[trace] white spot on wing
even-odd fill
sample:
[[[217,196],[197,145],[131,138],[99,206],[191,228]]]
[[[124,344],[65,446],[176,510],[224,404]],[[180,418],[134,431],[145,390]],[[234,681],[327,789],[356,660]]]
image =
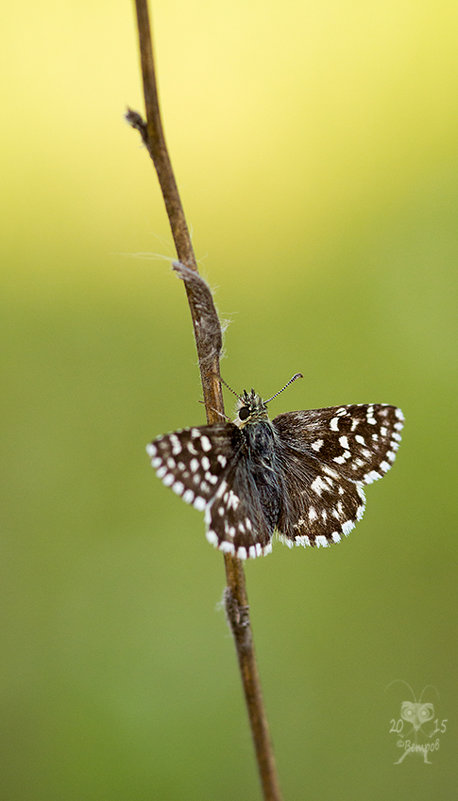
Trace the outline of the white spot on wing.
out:
[[[278,535],[278,539],[290,549],[293,548],[294,544],[295,544],[290,538],[282,536],[283,535]],[[296,545],[298,544],[296,541]]]
[[[212,446],[210,441],[208,437],[202,434],[201,439],[201,446],[203,450],[207,452],[211,450]]]
[[[222,552],[231,553],[235,553],[235,549],[234,544],[226,541],[224,541],[220,543],[219,548]]]
[[[380,478],[380,475],[375,471],[371,471],[365,475],[364,478],[365,483],[369,484],[376,480]]]
[[[216,493],[216,498],[221,498],[224,494],[226,492],[227,486],[227,482],[223,480],[220,485]]]
[[[349,532],[354,528],[354,522],[351,520],[346,520],[342,525],[342,530],[345,536],[348,536]]]
[[[194,493],[191,489],[187,489],[182,496],[184,501],[187,503],[191,503],[193,501],[194,497]]]
[[[233,508],[235,511],[238,507],[240,502],[240,498],[231,490],[230,489],[227,503],[227,507],[228,509]]]
[[[206,533],[206,537],[209,543],[216,547],[218,544],[218,538],[216,534],[213,530],[208,530]]]
[[[339,479],[339,474],[333,469],[327,466],[328,465],[323,465],[322,468],[323,472],[327,475],[335,479]]]
[[[328,547],[329,544],[327,538],[323,535],[318,535],[315,539],[315,543],[317,547]]]
[[[317,476],[312,483],[311,486],[312,489],[316,494],[321,495],[323,490],[327,490],[329,488],[328,487],[325,483],[320,476]]]
[[[182,448],[180,441],[176,435],[177,434],[171,434],[170,437],[170,441],[172,445],[172,453],[173,455],[177,455],[181,452]]]
[[[366,417],[368,424],[375,425],[376,425],[377,421],[373,415],[374,411],[374,407],[370,404],[367,408],[366,413]]]

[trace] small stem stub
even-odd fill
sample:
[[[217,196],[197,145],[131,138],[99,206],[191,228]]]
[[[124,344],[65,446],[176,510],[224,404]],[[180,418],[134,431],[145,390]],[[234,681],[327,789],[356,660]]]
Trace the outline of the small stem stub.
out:
[[[139,131],[144,144],[148,147],[148,142],[147,125],[140,114],[129,107],[125,115],[125,119],[130,126],[135,129]]]
[[[240,605],[229,586],[225,586],[223,597],[226,619],[236,640],[239,647],[246,649],[252,647],[252,637],[249,614],[249,605]]]

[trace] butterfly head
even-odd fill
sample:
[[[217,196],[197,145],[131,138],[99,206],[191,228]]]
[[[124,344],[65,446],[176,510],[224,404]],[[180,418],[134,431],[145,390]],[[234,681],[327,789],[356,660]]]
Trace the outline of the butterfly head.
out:
[[[285,389],[298,378],[303,378],[302,374],[296,373],[280,391],[265,401],[252,388],[249,394],[245,389],[242,394],[238,395],[224,380],[220,378],[221,382],[238,398],[237,409],[237,413],[233,422],[240,428],[250,424],[268,420],[267,408],[267,404],[281,393]]]
[[[237,405],[237,413],[233,422],[240,428],[253,423],[268,419],[267,409],[266,404],[253,388],[249,394],[245,389],[239,397]]]

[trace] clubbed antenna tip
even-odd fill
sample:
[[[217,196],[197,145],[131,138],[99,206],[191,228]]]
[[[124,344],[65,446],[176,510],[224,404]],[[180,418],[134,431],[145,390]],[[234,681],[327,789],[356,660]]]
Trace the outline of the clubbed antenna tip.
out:
[[[264,401],[265,405],[271,401],[284,391],[289,385],[299,378],[303,378],[303,374],[301,373],[296,373],[285,385],[285,386],[270,398],[268,400]]]

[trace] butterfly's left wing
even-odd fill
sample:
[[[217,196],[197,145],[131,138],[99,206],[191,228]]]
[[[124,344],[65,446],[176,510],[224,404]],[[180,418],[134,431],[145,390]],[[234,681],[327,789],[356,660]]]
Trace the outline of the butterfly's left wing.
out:
[[[238,428],[231,423],[219,423],[178,430],[158,437],[145,447],[158,477],[186,502],[203,511],[214,496],[230,463],[240,447]]]
[[[325,545],[339,541],[342,534],[348,534],[364,512],[365,502],[363,486],[383,476],[392,465],[398,448],[404,419],[401,411],[395,407],[383,404],[368,404],[324,408],[316,410],[292,412],[280,415],[274,419],[273,424],[279,439],[285,478],[285,502],[278,526],[280,538],[288,544]]]
[[[240,558],[254,557],[270,552],[272,535],[275,523],[263,507],[259,487],[250,466],[249,458],[243,446],[243,440],[239,428],[231,423],[219,423],[178,430],[159,437],[149,444],[146,449],[159,478],[186,502],[191,504],[200,511],[205,511],[206,535],[209,542],[224,552],[235,554]]]

